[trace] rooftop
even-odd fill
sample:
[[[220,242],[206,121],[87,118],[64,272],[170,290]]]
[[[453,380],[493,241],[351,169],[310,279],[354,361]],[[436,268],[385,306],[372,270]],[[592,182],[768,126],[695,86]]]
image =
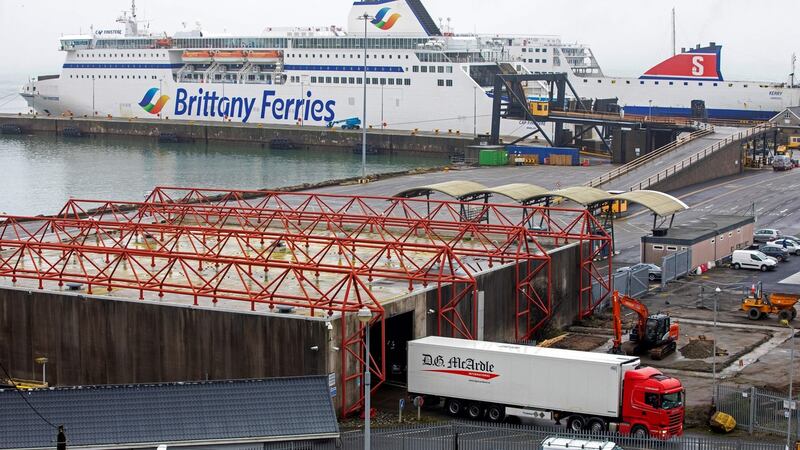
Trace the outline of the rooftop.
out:
[[[723,215],[711,215],[695,219],[683,224],[667,229],[665,236],[659,236],[647,235],[642,237],[643,241],[654,243],[678,243],[686,245],[692,245],[702,240],[712,238],[718,234],[740,228],[745,225],[755,222],[755,218],[751,216]]]
[[[70,448],[108,448],[112,446],[139,444],[188,444],[280,441],[297,439],[310,440],[336,438],[339,432],[326,376],[141,385],[88,386],[32,390],[23,392],[29,403],[52,423],[65,426]],[[14,389],[0,390],[0,449],[25,449],[54,448],[57,432],[37,416]]]

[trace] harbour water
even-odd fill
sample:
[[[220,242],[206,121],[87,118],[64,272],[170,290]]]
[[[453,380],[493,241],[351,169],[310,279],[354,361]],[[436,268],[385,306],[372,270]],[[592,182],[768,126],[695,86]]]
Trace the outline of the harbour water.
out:
[[[225,143],[161,144],[152,139],[105,136],[77,138],[66,138],[49,135],[1,135],[0,140],[0,212],[19,215],[55,214],[70,197],[88,199],[141,200],[155,185],[240,188],[254,189],[273,188],[360,176],[360,155],[341,149],[272,150],[251,145]],[[376,174],[443,165],[448,160],[446,155],[381,155],[368,155],[367,166],[368,173]]]

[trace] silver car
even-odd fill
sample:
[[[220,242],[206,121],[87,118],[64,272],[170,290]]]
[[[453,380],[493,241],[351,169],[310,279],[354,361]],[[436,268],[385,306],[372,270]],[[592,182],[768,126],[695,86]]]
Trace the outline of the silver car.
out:
[[[776,229],[760,229],[755,232],[753,238],[755,242],[769,242],[782,237],[781,231]]]

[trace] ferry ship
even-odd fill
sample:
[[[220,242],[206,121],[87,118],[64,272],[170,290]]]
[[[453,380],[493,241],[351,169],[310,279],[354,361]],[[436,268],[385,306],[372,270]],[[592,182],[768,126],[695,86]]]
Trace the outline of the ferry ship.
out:
[[[172,120],[200,120],[274,124],[325,125],[352,117],[362,118],[363,80],[367,87],[367,126],[378,128],[458,131],[464,133],[485,133],[490,129],[493,79],[496,73],[567,72],[581,98],[616,98],[626,114],[689,116],[692,100],[702,100],[710,118],[767,119],[786,107],[800,104],[799,90],[777,83],[724,81],[720,71],[720,47],[715,45],[687,50],[655,66],[639,78],[606,77],[588,46],[566,44],[554,36],[457,35],[448,27],[436,23],[419,0],[357,0],[349,12],[347,27],[267,28],[257,37],[206,34],[200,29],[178,31],[171,36],[151,33],[145,23],[137,20],[134,2],[129,13],[124,13],[113,27],[93,29],[91,34],[61,37],[60,47],[67,55],[60,74],[41,76],[23,86],[20,92],[32,110],[49,115],[132,117],[156,117]],[[511,135],[527,134],[533,130],[531,123],[504,120],[500,132]],[[545,95],[535,84],[528,87],[531,99]],[[365,34],[368,52],[364,57]]]
[[[135,7],[118,18],[116,26],[91,30],[92,34],[61,37],[60,48],[67,54],[60,74],[39,77],[23,86],[21,93],[34,111],[52,115],[115,117],[157,117],[167,120],[199,120],[273,124],[326,125],[350,118],[361,118],[364,82],[367,89],[367,126],[378,128],[456,131],[469,134],[489,131],[492,100],[485,92],[491,88],[495,72],[514,71],[501,48],[483,46],[477,36],[457,36],[442,32],[419,0],[372,0],[355,2],[348,16],[348,27],[266,28],[258,37],[210,35],[199,29],[178,31],[171,36],[152,34],[136,16]],[[506,120],[502,132],[512,134],[531,125]],[[364,56],[365,34],[367,50]]]

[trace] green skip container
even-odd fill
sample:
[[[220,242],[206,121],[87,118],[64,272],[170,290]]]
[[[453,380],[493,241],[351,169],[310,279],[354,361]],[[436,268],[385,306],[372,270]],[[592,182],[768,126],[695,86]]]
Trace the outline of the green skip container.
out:
[[[479,165],[484,166],[500,166],[508,164],[508,155],[505,149],[501,149],[497,150],[493,149],[482,149],[479,154]]]

